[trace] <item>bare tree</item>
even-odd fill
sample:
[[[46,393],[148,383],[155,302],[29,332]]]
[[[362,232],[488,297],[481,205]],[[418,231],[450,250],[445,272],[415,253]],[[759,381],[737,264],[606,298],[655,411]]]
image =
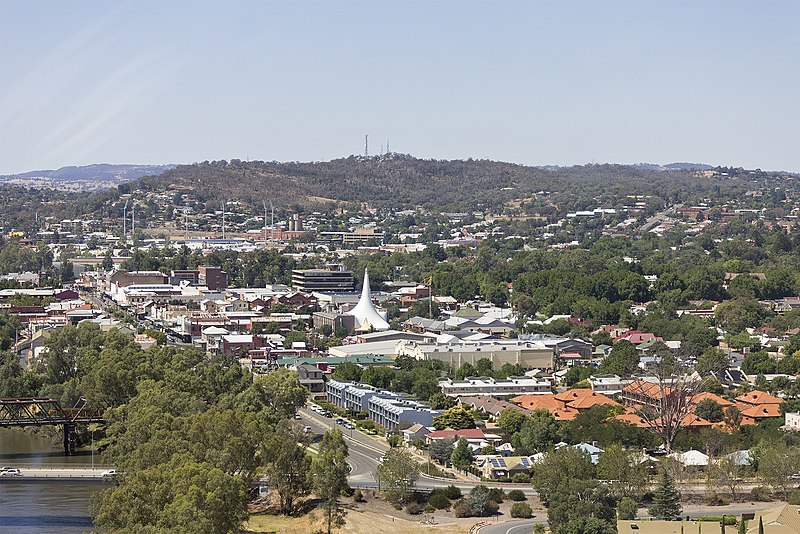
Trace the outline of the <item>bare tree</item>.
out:
[[[743,476],[746,468],[736,455],[727,455],[719,458],[708,464],[706,471],[708,488],[712,489],[721,485],[727,488],[730,492],[733,502],[735,502],[737,497],[737,489],[740,488],[743,482]]]
[[[677,435],[683,428],[696,422],[696,417],[693,413],[693,398],[702,391],[702,380],[688,373],[689,369],[675,361],[673,357],[664,355],[650,378],[646,380],[635,380],[623,389],[623,399],[627,405],[634,407],[640,416],[646,423],[647,429],[660,437],[667,452],[671,452],[673,443]]]

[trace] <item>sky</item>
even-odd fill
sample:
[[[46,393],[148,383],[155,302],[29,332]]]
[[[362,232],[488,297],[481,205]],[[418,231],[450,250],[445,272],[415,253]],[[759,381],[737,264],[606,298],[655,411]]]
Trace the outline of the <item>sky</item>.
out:
[[[320,161],[364,153],[366,134],[371,155],[387,150],[438,159],[482,158],[537,165],[694,162],[800,172],[800,1],[781,1],[467,1],[178,1],[55,1],[3,0],[0,4],[0,174],[96,163],[164,164],[223,159],[297,161]]]

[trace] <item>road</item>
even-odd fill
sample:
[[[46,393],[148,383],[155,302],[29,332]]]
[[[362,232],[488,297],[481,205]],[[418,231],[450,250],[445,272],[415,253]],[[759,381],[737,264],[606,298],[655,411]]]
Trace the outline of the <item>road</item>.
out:
[[[388,451],[389,446],[357,430],[349,431],[341,427],[337,427],[341,429],[348,445],[349,451],[348,461],[352,468],[349,480],[351,486],[362,488],[378,488],[377,471],[379,463],[378,458]],[[423,491],[428,491],[453,485],[467,492],[477,485],[483,484],[501,488],[505,491],[516,489],[521,490],[528,495],[535,495],[533,488],[528,484],[497,484],[482,482],[472,482],[461,480],[435,478],[422,474],[415,485],[416,489]],[[337,426],[332,418],[325,418],[305,408],[299,411],[302,418],[315,434],[322,434],[327,430]]]
[[[504,521],[502,522],[489,524],[479,528],[476,534],[531,534],[534,523],[546,523],[546,517],[538,518],[524,520]]]

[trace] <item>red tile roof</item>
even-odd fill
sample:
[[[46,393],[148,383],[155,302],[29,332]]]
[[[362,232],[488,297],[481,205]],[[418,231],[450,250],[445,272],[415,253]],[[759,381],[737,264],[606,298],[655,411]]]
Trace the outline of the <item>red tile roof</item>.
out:
[[[755,390],[735,398],[737,402],[751,405],[774,404],[783,404],[783,400],[766,392],[758,390]]]

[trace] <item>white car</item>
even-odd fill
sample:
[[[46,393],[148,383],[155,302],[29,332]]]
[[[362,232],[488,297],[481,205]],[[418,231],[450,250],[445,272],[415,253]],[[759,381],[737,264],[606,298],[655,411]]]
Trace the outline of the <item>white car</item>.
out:
[[[117,475],[118,473],[115,469],[112,469],[104,471],[101,473],[101,477],[113,477]]]
[[[0,472],[0,476],[22,476],[22,475],[19,469],[13,468],[8,468],[1,471]]]

